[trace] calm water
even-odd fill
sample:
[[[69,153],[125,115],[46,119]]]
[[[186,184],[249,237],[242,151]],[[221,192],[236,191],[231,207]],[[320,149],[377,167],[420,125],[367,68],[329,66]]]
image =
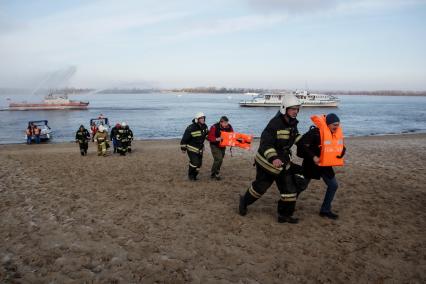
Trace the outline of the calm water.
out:
[[[250,133],[258,137],[268,121],[277,112],[277,108],[243,108],[238,105],[239,100],[250,98],[244,95],[226,94],[188,94],[161,93],[157,94],[110,94],[74,95],[72,99],[90,101],[90,109],[83,111],[74,110],[64,111],[0,111],[0,120],[2,124],[2,130],[0,134],[0,143],[24,143],[24,130],[29,120],[38,120],[47,119],[54,132],[53,142],[72,141],[79,125],[84,124],[87,128],[90,118],[98,117],[101,113],[109,118],[111,124],[125,120],[130,126],[137,139],[164,139],[180,137],[196,112],[203,111],[207,117],[207,122],[209,126],[217,121],[221,115],[227,115],[236,130],[241,132]],[[341,96],[341,105],[337,108],[303,108],[299,114],[299,130],[305,133],[311,124],[309,117],[313,114],[319,114],[329,112],[335,112],[340,116],[346,136],[354,136],[422,132],[426,132],[426,97]],[[41,100],[41,97],[27,96],[10,96],[15,102],[24,100],[33,101]],[[7,107],[6,95],[0,95],[0,109]]]

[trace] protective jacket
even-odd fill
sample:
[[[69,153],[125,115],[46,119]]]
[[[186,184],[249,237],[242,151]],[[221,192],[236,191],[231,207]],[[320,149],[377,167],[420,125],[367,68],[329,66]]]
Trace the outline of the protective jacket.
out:
[[[87,143],[90,138],[90,134],[87,129],[79,130],[81,129],[77,130],[75,138],[79,143]]]
[[[198,154],[202,154],[204,146],[204,142],[206,138],[208,133],[208,129],[206,125],[207,124],[202,124],[196,123],[193,119],[193,123],[187,127],[184,133],[180,143],[181,150],[193,152]]]
[[[260,145],[255,157],[255,162],[261,167],[272,174],[278,175],[283,169],[282,167],[278,168],[273,165],[272,161],[278,158],[284,163],[284,166],[288,165],[290,160],[291,154],[290,148],[301,138],[297,128],[298,120],[294,119],[286,120],[284,115],[278,112],[276,116],[272,118],[261,134]]]

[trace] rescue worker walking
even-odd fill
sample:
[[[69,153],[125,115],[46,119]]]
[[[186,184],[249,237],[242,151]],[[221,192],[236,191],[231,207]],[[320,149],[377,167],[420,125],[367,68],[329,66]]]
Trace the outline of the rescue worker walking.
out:
[[[118,131],[121,127],[122,126],[118,123],[111,129],[110,138],[113,144],[113,153],[117,153],[118,143],[117,137]]]
[[[308,184],[312,178],[318,180],[322,178],[327,187],[326,193],[319,214],[320,216],[332,219],[337,219],[338,215],[332,212],[331,205],[338,187],[338,185],[333,168],[332,166],[321,166],[320,162],[321,154],[321,147],[325,147],[327,145],[322,145],[321,140],[320,129],[316,126],[311,126],[310,130],[304,134],[302,139],[298,143],[298,150],[301,149],[300,154],[304,159],[302,165],[305,178]],[[336,114],[330,113],[325,118],[326,127],[327,127],[333,136],[335,134],[340,126],[340,120]],[[341,139],[342,152],[335,154],[337,159],[342,159],[346,151],[346,148],[343,144],[343,137],[339,137],[336,139]]]
[[[118,152],[121,156],[125,156],[128,151],[129,134],[129,130],[126,122],[122,122],[121,125],[120,129],[118,129],[116,137],[118,142],[118,146],[117,148]]]
[[[100,125],[94,137],[94,141],[96,141],[97,145],[97,152],[98,156],[102,156],[100,155],[106,156],[108,146],[108,133],[104,126],[102,125]]]
[[[298,121],[296,118],[300,108],[301,104],[297,98],[293,95],[286,95],[283,99],[280,110],[275,117],[271,119],[261,135],[260,144],[259,148],[255,156],[256,176],[255,180],[243,196],[240,196],[239,210],[239,214],[243,216],[247,214],[247,206],[253,203],[263,195],[272,184],[275,181],[280,193],[280,199],[277,206],[278,222],[298,223],[298,219],[292,217],[295,207],[297,195],[297,190],[292,178],[287,171],[290,165],[291,153],[290,149],[301,137],[297,128]]]
[[[127,149],[128,153],[131,153],[132,151],[131,144],[134,138],[133,132],[132,131],[129,127],[129,125],[126,125],[126,128],[128,132],[128,145]]]
[[[186,151],[189,158],[189,163],[188,174],[189,180],[193,181],[197,180],[197,176],[202,165],[203,152],[204,148],[204,144],[206,137],[208,133],[208,129],[205,123],[205,117],[204,113],[200,112],[195,115],[195,116],[191,123],[186,129],[181,140],[180,145],[181,149],[184,154]]]
[[[85,126],[81,125],[80,126],[76,133],[75,137],[76,143],[79,143],[79,147],[81,155],[82,156],[83,156],[87,155],[88,145],[88,143],[90,139],[90,134],[88,130],[83,127]]]
[[[224,155],[225,157],[226,146],[220,146],[221,136],[221,132],[233,132],[233,127],[229,124],[229,120],[226,116],[222,116],[219,121],[211,126],[207,139],[209,140],[210,144],[211,151],[214,161],[211,170],[211,179],[221,180],[220,172],[221,164],[222,166]]]

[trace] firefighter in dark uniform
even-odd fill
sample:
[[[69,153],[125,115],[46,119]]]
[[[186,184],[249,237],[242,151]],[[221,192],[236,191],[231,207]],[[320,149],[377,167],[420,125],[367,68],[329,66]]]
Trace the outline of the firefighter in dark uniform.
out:
[[[88,145],[88,143],[90,139],[90,134],[88,130],[83,127],[85,126],[81,125],[77,131],[75,137],[76,143],[79,143],[80,152],[82,156],[83,156],[87,155]]]
[[[121,124],[121,128],[117,130],[116,139],[117,137],[118,145],[117,149],[118,153],[122,156],[125,156],[128,151],[129,135],[129,130],[126,122],[122,122]]]
[[[202,161],[204,145],[205,140],[208,134],[208,128],[205,122],[205,116],[203,112],[198,112],[192,122],[192,124],[187,127],[182,138],[180,145],[182,151],[187,152],[189,159],[189,164],[188,175],[189,179],[193,181],[197,180],[197,176],[202,164]]]
[[[132,131],[127,124],[126,127],[125,127],[128,132],[128,145],[127,150],[130,154],[132,151],[131,144],[134,138],[133,132]]]
[[[286,95],[283,99],[280,110],[275,117],[271,119],[261,135],[260,145],[258,151],[255,156],[256,174],[256,179],[249,188],[244,195],[240,197],[239,212],[242,216],[247,215],[247,206],[253,203],[263,195],[272,184],[275,181],[280,192],[280,199],[277,206],[278,216],[278,222],[297,223],[299,219],[292,217],[295,207],[297,196],[297,189],[288,170],[290,166],[291,151],[290,149],[301,137],[297,128],[298,121],[296,118],[301,104],[297,98],[293,95]]]

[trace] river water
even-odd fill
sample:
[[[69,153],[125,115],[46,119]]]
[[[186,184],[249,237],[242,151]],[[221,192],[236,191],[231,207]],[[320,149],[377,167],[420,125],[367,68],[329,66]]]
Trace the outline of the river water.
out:
[[[79,125],[83,124],[88,128],[90,118],[94,118],[102,114],[109,118],[111,125],[125,120],[134,132],[136,139],[167,139],[180,137],[196,112],[203,111],[206,115],[206,121],[209,126],[214,123],[223,115],[228,116],[232,125],[236,131],[252,134],[259,136],[266,124],[279,108],[264,107],[248,108],[239,106],[238,101],[250,98],[242,94],[188,94],[166,93],[152,93],[150,94],[90,94],[69,96],[72,99],[90,101],[89,110],[25,111],[0,111],[0,120],[2,124],[0,134],[0,143],[24,143],[24,132],[29,120],[49,120],[49,125],[54,131],[52,142],[72,141]],[[302,108],[298,116],[300,133],[306,132],[311,124],[310,115],[333,112],[340,117],[344,130],[345,136],[358,136],[426,132],[426,97],[390,96],[340,96],[341,102],[338,108]],[[7,98],[17,101],[41,101],[42,97],[20,95],[16,96],[0,95],[0,109],[6,108],[8,104]]]

